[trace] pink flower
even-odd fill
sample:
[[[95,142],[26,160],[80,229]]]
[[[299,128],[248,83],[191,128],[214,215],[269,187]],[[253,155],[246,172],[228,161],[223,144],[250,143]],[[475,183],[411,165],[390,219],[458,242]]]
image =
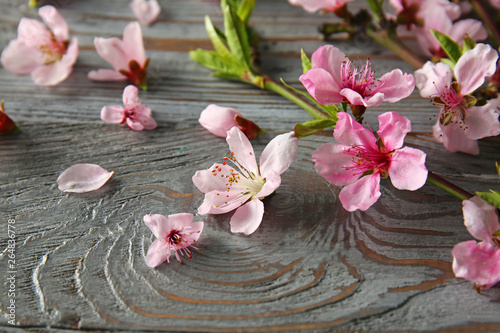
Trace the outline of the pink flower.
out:
[[[126,122],[129,127],[137,131],[140,131],[144,129],[151,130],[157,127],[157,124],[153,118],[151,118],[151,110],[148,106],[141,103],[138,94],[138,88],[132,85],[128,85],[123,92],[123,101],[125,108],[119,105],[107,106],[103,107],[101,111],[101,119],[107,122],[121,124]]]
[[[298,148],[298,142],[293,132],[279,135],[268,143],[261,155],[259,167],[257,164],[253,148],[247,137],[237,127],[233,127],[227,134],[226,140],[231,151],[231,156],[229,160],[234,163],[234,167],[225,162],[221,164],[217,163],[207,170],[197,171],[193,178],[194,185],[205,194],[204,202],[198,209],[198,214],[222,214],[237,209],[230,220],[231,232],[236,233],[252,234],[261,223],[264,212],[264,206],[261,199],[273,193],[279,186],[281,182],[281,174],[286,171],[295,158]]]
[[[354,120],[346,112],[339,112],[334,137],[338,143],[325,143],[313,152],[312,158],[317,172],[330,183],[337,186],[344,186],[338,197],[347,211],[366,210],[377,201],[380,196],[380,179],[390,176],[393,185],[397,188],[403,190],[416,190],[425,184],[428,172],[425,166],[426,154],[417,149],[407,147],[401,148],[406,134],[411,130],[411,124],[408,119],[394,112],[388,112],[378,116],[379,121],[378,140],[373,133]]]
[[[458,19],[461,13],[461,9],[459,5],[447,0],[389,0],[389,4],[394,8],[398,17],[398,22],[405,24],[415,24],[421,26],[425,24],[429,19],[430,14],[436,11],[440,13],[439,15],[448,17],[452,20]]]
[[[111,64],[115,70],[105,69],[100,69],[96,71],[92,71],[88,73],[89,79],[99,81],[111,81],[128,80],[139,86],[145,90],[147,87],[146,73],[149,61],[146,57],[144,48],[141,28],[139,22],[131,22],[125,27],[122,40],[115,37],[106,39],[102,38],[95,38],[94,43],[97,51],[100,56]]]
[[[182,264],[181,256],[187,255],[191,259],[191,252],[188,248],[195,248],[193,245],[198,239],[204,227],[204,222],[196,222],[192,223],[193,215],[188,213],[171,214],[167,217],[159,214],[149,214],[144,216],[144,222],[151,230],[157,239],[149,247],[146,257],[146,264],[150,267],[156,267],[165,261],[169,262],[169,258],[172,250],[174,251],[177,260]]]
[[[383,102],[394,103],[410,95],[414,89],[415,84],[412,74],[403,74],[400,69],[396,69],[384,75],[380,78],[376,79],[369,60],[359,69],[353,66],[353,64],[338,48],[328,45],[319,47],[313,54],[311,61],[313,66],[307,73],[300,76],[300,80],[310,94],[321,104],[329,105],[344,102],[357,106],[370,107],[378,106]]]
[[[132,0],[129,6],[140,23],[146,26],[150,25],[156,21],[161,11],[161,8],[157,1],[158,0]]]
[[[487,44],[477,44],[475,48],[464,53],[457,62],[454,71],[446,64],[428,62],[420,69],[415,72],[416,84],[422,97],[433,98],[434,104],[441,108],[438,117],[438,122],[434,129],[434,135],[450,151],[459,151],[474,154],[480,153],[477,139],[500,134],[500,127],[497,110],[500,105],[499,99],[489,101],[485,105],[478,107],[472,107],[476,101],[471,94],[484,83],[486,77],[493,75],[496,69],[496,62],[499,54]],[[454,75],[457,81],[452,82]]]
[[[1,57],[2,65],[8,70],[17,74],[26,74],[31,73],[32,80],[38,85],[49,86],[56,85],[66,79],[71,73],[78,56],[78,42],[76,37],[73,37],[70,42],[67,24],[63,18],[53,6],[48,5],[40,8],[39,13],[46,25],[36,20],[26,18],[22,18],[18,27],[18,38],[11,41],[3,51]]]
[[[296,6],[301,6],[304,10],[308,12],[313,13],[320,10],[326,11],[330,11],[334,12],[346,5],[345,4],[354,0],[288,0],[291,5]]]
[[[199,120],[201,125],[214,135],[225,138],[227,134],[227,131],[236,126],[250,139],[256,138],[262,131],[255,123],[241,116],[241,113],[235,109],[222,107],[212,104],[201,112]]]
[[[493,235],[500,227],[496,208],[477,196],[463,202],[463,212],[465,225],[472,236],[482,242],[477,243],[473,240],[459,243],[452,249],[453,261],[453,269],[455,276],[469,280],[475,283],[477,289],[489,288],[500,281],[500,238]]]

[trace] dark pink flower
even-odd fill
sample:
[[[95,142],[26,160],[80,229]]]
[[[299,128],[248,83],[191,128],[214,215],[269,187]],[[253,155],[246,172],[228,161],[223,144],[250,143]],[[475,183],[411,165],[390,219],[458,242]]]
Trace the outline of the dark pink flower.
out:
[[[128,85],[123,92],[123,99],[124,107],[120,106],[121,105],[107,106],[103,107],[101,111],[101,119],[107,122],[121,124],[126,122],[129,127],[137,131],[140,131],[144,129],[151,130],[157,127],[156,121],[151,116],[151,110],[148,106],[141,103],[138,94],[138,88],[132,85]]]
[[[453,258],[453,270],[456,276],[469,280],[475,283],[478,290],[491,287],[500,281],[500,238],[492,235],[500,229],[500,226],[496,208],[477,196],[463,202],[463,212],[465,225],[472,236],[482,242],[478,243],[474,240],[458,243],[452,250]]]
[[[337,186],[344,186],[338,197],[347,211],[366,210],[377,201],[381,194],[380,189],[380,178],[390,177],[393,185],[397,188],[403,190],[416,190],[425,184],[428,172],[425,166],[426,154],[417,149],[406,147],[402,148],[405,135],[411,130],[411,124],[408,119],[394,112],[388,112],[378,116],[379,121],[378,140],[372,131],[365,128],[345,112],[339,112],[334,137],[337,143],[325,143],[313,152],[312,158],[317,172],[330,183]]]
[[[143,42],[142,31],[139,22],[131,22],[125,27],[123,35],[123,40],[115,37],[106,39],[102,38],[94,38],[94,44],[99,55],[113,66],[114,70],[106,69],[100,69],[96,71],[92,71],[88,73],[89,79],[97,81],[118,81],[127,79],[143,89],[147,89],[147,80],[146,73],[149,61],[146,57]]]
[[[371,64],[369,60],[359,68],[355,67],[353,63],[338,48],[328,45],[319,47],[313,54],[311,59],[312,67],[307,73],[300,76],[300,80],[307,90],[319,103],[328,105],[346,102],[352,105],[368,107],[378,106],[383,102],[394,103],[410,95],[414,89],[415,83],[412,74],[405,74],[398,68],[377,79],[374,72],[371,68]]]
[[[148,250],[146,257],[146,264],[150,267],[156,267],[165,261],[169,262],[169,258],[173,250],[177,260],[183,264],[181,257],[185,255],[191,259],[191,252],[188,248],[195,248],[193,245],[198,239],[204,227],[204,222],[192,222],[194,215],[187,213],[172,214],[167,217],[159,214],[149,214],[144,216],[144,221],[153,233],[157,239],[151,245]]]
[[[46,25],[36,20],[26,18],[22,18],[18,27],[18,38],[11,41],[3,51],[1,57],[2,65],[9,71],[19,74],[27,74],[31,73],[31,77],[36,84],[46,86],[51,86],[56,85],[65,80],[71,73],[79,52],[77,38],[73,37],[70,42],[67,24],[63,18],[53,6],[48,5],[40,8],[38,13]]]

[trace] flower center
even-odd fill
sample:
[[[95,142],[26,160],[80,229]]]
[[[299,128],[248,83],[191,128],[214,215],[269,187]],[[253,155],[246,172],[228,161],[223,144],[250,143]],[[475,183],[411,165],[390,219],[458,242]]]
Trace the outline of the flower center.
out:
[[[353,145],[347,149],[344,153],[352,156],[352,165],[347,167],[346,170],[352,171],[353,175],[357,175],[379,173],[383,179],[388,176],[388,172],[392,159],[393,152],[384,152],[385,148],[379,149],[375,149],[371,147]]]
[[[469,95],[463,96],[460,93],[460,88],[457,82],[453,82],[450,87],[445,87],[444,91],[438,96],[433,99],[433,104],[440,107],[441,109],[439,120],[442,125],[448,125],[452,123],[460,124],[462,127],[467,128],[464,126],[467,109],[475,105],[476,101],[474,97]]]
[[[378,84],[379,80],[375,79],[375,72],[371,68],[371,61],[367,60],[364,65],[361,66],[361,68],[354,67],[351,61],[346,61],[342,63],[340,75],[341,75],[341,80],[343,84],[343,88],[348,88],[357,92],[362,96],[369,96],[371,92]]]
[[[39,46],[40,51],[43,53],[44,65],[50,65],[59,61],[60,61],[64,54],[66,53],[69,42],[70,41],[58,42],[53,33],[50,33],[50,38],[48,42]]]
[[[198,249],[190,244],[192,244],[184,238],[185,234],[190,234],[186,232],[192,227],[186,227],[180,230],[178,229],[171,229],[169,233],[168,233],[166,237],[167,250],[170,254],[171,249],[172,251],[173,249],[177,260],[182,264],[181,256],[185,255],[189,258],[193,258],[191,257],[192,251],[189,250],[189,246],[195,249]]]

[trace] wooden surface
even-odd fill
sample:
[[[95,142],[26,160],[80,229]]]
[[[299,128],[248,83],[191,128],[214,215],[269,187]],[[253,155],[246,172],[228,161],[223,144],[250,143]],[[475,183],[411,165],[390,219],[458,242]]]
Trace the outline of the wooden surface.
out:
[[[339,191],[316,174],[309,156],[321,144],[332,140],[331,131],[300,140],[298,158],[286,173],[276,194],[264,200],[266,211],[261,227],[251,236],[229,233],[229,215],[195,217],[207,223],[198,244],[200,251],[182,265],[175,261],[150,270],[143,258],[154,237],[141,219],[146,214],[194,213],[204,198],[190,180],[195,171],[208,167],[228,154],[226,142],[208,133],[198,123],[199,112],[210,103],[236,108],[268,131],[253,143],[259,152],[274,135],[290,131],[297,122],[308,120],[305,112],[277,95],[245,85],[209,77],[209,71],[190,61],[187,52],[197,47],[211,48],[202,23],[206,13],[220,26],[221,16],[217,2],[192,0],[160,1],[163,10],[159,23],[143,30],[150,67],[151,90],[139,95],[153,110],[158,129],[139,133],[122,126],[104,123],[100,118],[101,106],[119,104],[125,82],[97,83],[87,80],[86,75],[90,70],[109,66],[94,52],[93,37],[121,36],[124,26],[133,18],[125,0],[57,1],[74,37],[78,36],[81,52],[73,74],[63,84],[50,88],[35,86],[29,76],[18,76],[0,68],[0,99],[4,99],[6,111],[23,128],[20,134],[0,137],[1,236],[0,271],[0,331],[41,330],[57,331],[74,329],[112,331],[168,330],[173,331],[440,331],[500,331],[500,290],[498,286],[478,294],[467,281],[455,279],[451,270],[451,247],[461,241],[472,239],[464,228],[460,201],[429,185],[416,192],[397,191],[388,180],[382,182],[382,198],[366,212],[347,213],[335,199]],[[368,112],[365,118],[376,130],[376,115],[393,109],[410,118],[414,127],[405,144],[425,150],[428,168],[471,191],[498,188],[498,178],[494,173],[494,161],[499,159],[500,138],[482,139],[480,157],[449,153],[431,137],[432,117],[438,110],[416,93],[398,104],[385,104]],[[321,44],[316,27],[331,16],[310,15],[282,0],[259,0],[251,23],[261,35],[263,68],[299,88],[301,46],[310,54]],[[60,193],[55,182],[59,174],[70,165],[81,162],[98,164],[116,172],[111,181],[98,191],[85,194]],[[409,72],[413,69],[377,45],[359,37],[353,42],[339,40],[334,43],[352,57],[371,58],[378,73],[397,67]],[[16,220],[16,328],[8,324],[7,312],[7,219]],[[17,23],[22,16],[36,17],[36,11],[27,9],[27,0],[0,0],[0,48],[16,36]]]

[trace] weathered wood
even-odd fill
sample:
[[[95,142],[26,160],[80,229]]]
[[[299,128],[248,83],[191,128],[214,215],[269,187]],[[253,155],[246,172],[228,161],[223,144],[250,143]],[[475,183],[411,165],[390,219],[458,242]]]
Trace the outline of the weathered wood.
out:
[[[320,144],[333,140],[329,131],[300,140],[297,160],[283,176],[282,185],[274,195],[264,200],[266,211],[261,227],[249,237],[229,233],[229,214],[195,217],[207,223],[198,244],[200,250],[182,265],[174,261],[150,270],[143,258],[154,237],[141,220],[145,214],[195,213],[203,197],[190,180],[195,171],[208,167],[228,153],[225,141],[206,132],[197,122],[201,110],[211,103],[234,107],[268,131],[253,143],[259,153],[274,135],[290,131],[297,122],[308,120],[305,112],[277,95],[238,83],[218,80],[188,58],[187,51],[197,47],[211,47],[203,27],[203,16],[208,13],[218,25],[222,21],[217,2],[190,0],[162,1],[163,14],[159,22],[143,30],[147,52],[151,59],[151,91],[141,93],[142,101],[150,106],[159,125],[154,131],[135,132],[123,126],[106,124],[100,120],[100,109],[105,105],[120,104],[124,83],[95,83],[85,77],[89,70],[109,66],[95,53],[92,42],[95,36],[121,36],[124,26],[133,18],[126,1],[67,1],[60,9],[67,20],[72,34],[79,38],[81,52],[72,76],[57,87],[47,88],[33,85],[29,76],[17,76],[0,68],[0,98],[5,99],[6,112],[22,127],[22,133],[0,137],[1,237],[0,330],[15,331],[5,315],[8,303],[7,219],[16,220],[16,325],[27,330],[66,330],[272,331],[471,331],[496,331],[500,322],[500,288],[494,287],[478,295],[469,282],[455,279],[451,270],[451,247],[460,241],[472,239],[464,228],[460,202],[428,184],[417,192],[397,191],[389,181],[382,181],[382,199],[366,212],[347,213],[336,199],[339,190],[316,175],[309,157]],[[449,153],[430,134],[436,109],[416,93],[398,104],[385,104],[366,114],[366,120],[376,129],[376,115],[393,109],[412,119],[413,130],[405,142],[428,153],[427,167],[471,191],[498,188],[498,178],[493,171],[500,147],[499,138],[482,139],[480,157]],[[252,23],[262,36],[261,49],[264,69],[298,87],[301,70],[299,52],[302,46],[309,54],[322,44],[316,26],[330,16],[310,15],[282,0],[265,0],[258,2]],[[101,190],[85,194],[66,194],[59,191],[54,180],[67,167],[78,162],[96,163],[116,174]],[[369,41],[336,43],[351,56],[372,57],[374,68],[380,72],[397,67],[409,72],[412,68]],[[0,0],[0,48],[16,35],[17,23],[22,16],[37,17],[24,0]]]

